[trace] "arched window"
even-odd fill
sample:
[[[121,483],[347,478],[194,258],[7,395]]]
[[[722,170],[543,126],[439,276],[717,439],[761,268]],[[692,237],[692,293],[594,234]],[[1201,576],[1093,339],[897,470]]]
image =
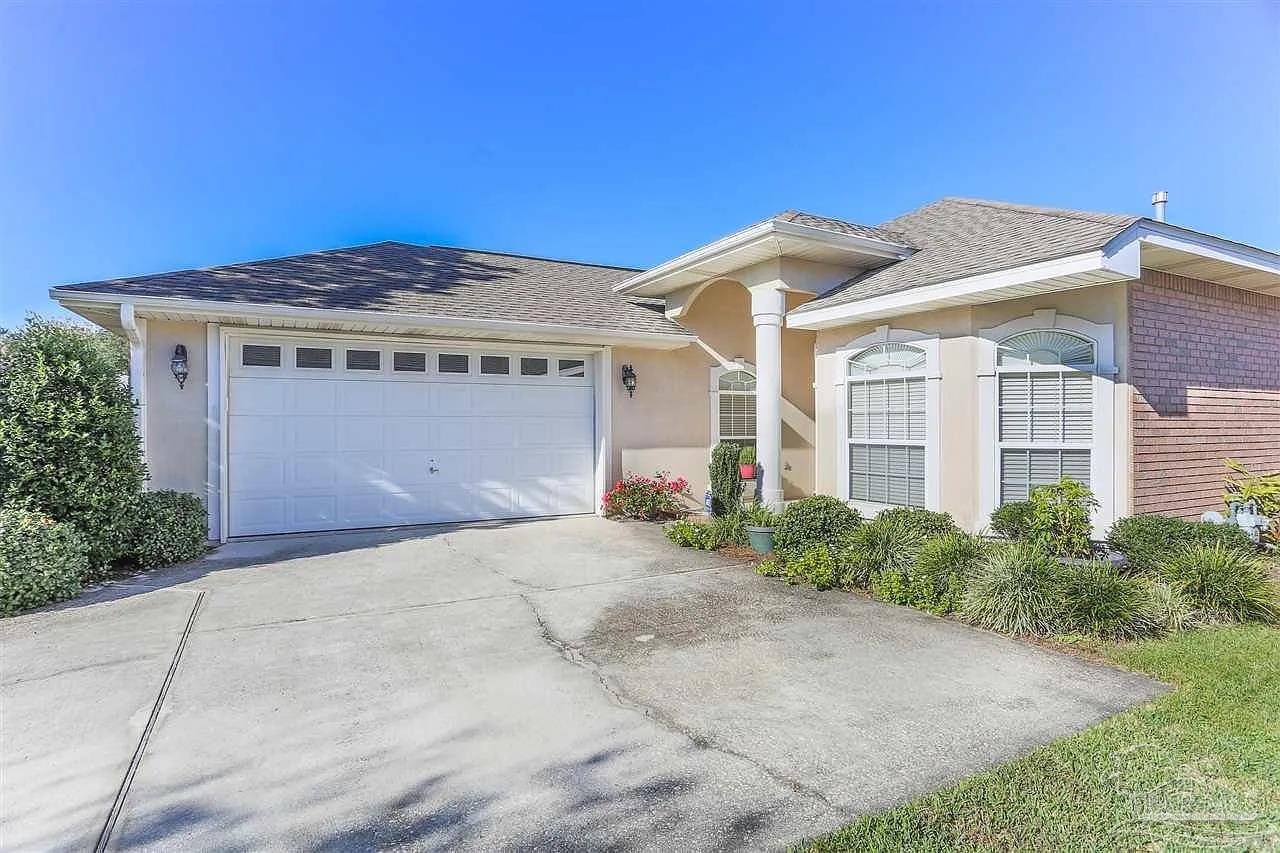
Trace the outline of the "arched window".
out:
[[[744,445],[754,446],[756,441],[756,376],[746,368],[726,369],[716,377],[715,391],[716,398],[713,443],[720,441],[731,441]]]
[[[1032,487],[1057,482],[1063,475],[1089,486],[1093,435],[1093,372],[1096,366],[1096,350],[1094,342],[1082,336],[1055,329],[1023,331],[997,343],[998,405],[999,497],[1000,504],[1027,499]]]
[[[878,504],[923,507],[926,501],[926,353],[923,349],[902,343],[883,343],[859,351],[847,359],[846,385],[849,500]]]

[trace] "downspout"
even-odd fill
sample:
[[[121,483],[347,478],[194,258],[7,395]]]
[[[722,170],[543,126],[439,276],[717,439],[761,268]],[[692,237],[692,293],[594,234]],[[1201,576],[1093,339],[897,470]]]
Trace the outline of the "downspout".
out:
[[[129,385],[136,407],[136,421],[144,463],[147,459],[146,448],[146,397],[145,393],[146,379],[146,320],[136,318],[133,303],[121,303],[120,308],[120,323],[129,344]]]

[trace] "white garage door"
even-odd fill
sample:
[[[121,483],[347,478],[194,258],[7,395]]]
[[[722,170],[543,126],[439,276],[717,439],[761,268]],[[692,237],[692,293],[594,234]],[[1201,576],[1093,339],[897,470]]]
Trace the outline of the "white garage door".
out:
[[[228,347],[228,484],[229,534],[234,536],[592,512],[594,505],[594,411],[591,357],[583,354],[437,348],[355,341],[232,337]]]

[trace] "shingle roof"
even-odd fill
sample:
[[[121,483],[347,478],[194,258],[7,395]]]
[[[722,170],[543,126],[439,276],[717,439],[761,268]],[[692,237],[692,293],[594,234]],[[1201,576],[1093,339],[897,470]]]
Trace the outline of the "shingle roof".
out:
[[[868,226],[841,220],[793,210],[789,210],[772,217],[777,220],[792,222],[796,224],[814,227],[834,232],[866,237],[913,247],[904,234],[882,227]]]
[[[828,293],[796,309],[797,314],[977,274],[988,273],[1100,248],[1141,217],[1056,209],[959,198],[945,198],[883,224],[880,229],[900,234],[919,250],[907,258],[852,278]]]
[[[537,322],[575,326],[596,330],[690,334],[687,330],[664,316],[661,301],[625,297],[612,292],[611,286],[637,270],[456,248],[384,242],[374,244],[208,268],[62,286],[54,290],[192,299],[234,303],[445,316],[453,318]]]

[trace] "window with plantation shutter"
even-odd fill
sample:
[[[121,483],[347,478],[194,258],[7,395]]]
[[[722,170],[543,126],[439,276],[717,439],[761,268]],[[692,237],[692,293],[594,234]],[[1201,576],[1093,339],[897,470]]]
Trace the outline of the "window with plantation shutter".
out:
[[[717,419],[716,437],[718,441],[731,441],[744,445],[754,445],[756,438],[756,377],[748,371],[740,369],[727,371],[720,375],[716,383],[717,403],[716,407]]]
[[[1058,482],[1064,476],[1089,486],[1093,432],[1093,391],[1095,351],[1092,341],[1058,330],[1023,332],[998,344],[997,380],[1000,503],[1026,500],[1034,487]]]
[[[924,507],[925,503],[927,422],[926,413],[926,378],[914,373],[925,368],[925,351],[905,344],[889,343],[868,348],[848,359],[846,386],[849,499],[891,505]],[[870,378],[877,373],[886,375],[882,378]]]

